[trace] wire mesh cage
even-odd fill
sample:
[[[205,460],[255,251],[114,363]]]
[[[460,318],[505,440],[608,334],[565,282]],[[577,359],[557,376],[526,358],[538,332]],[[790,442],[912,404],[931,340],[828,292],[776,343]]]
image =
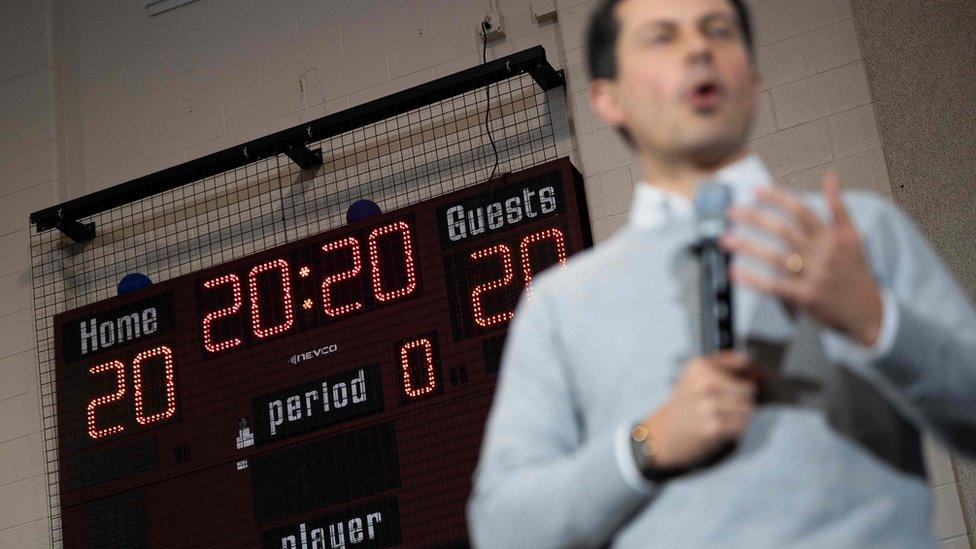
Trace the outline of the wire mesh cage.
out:
[[[550,98],[530,75],[521,73],[489,86],[475,89],[309,144],[323,152],[323,165],[303,171],[284,154],[270,157],[99,213],[85,220],[97,224],[97,237],[76,245],[57,231],[32,232],[30,245],[42,415],[53,543],[60,547],[63,541],[60,504],[54,315],[115,296],[118,282],[127,273],[143,273],[158,283],[343,226],[350,203],[366,197],[388,212],[485,181],[494,173],[514,172],[555,159],[558,153],[553,117],[565,118],[565,112],[554,112]]]

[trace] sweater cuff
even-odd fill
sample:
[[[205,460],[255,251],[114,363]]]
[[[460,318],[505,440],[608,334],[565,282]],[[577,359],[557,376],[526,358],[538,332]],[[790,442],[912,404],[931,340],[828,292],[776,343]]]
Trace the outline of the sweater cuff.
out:
[[[876,364],[884,360],[891,354],[901,323],[898,302],[889,289],[885,287],[880,288],[882,304],[882,321],[878,336],[873,345],[869,346],[862,345],[848,335],[832,330],[828,330],[832,335],[833,345],[842,350],[839,356],[847,356],[853,358],[858,364]]]
[[[627,484],[640,493],[647,495],[652,495],[653,491],[654,483],[643,476],[637,466],[632,452],[630,448],[630,427],[626,424],[622,424],[617,430],[615,437],[615,456],[618,468]]]
[[[887,287],[880,288],[882,303],[882,321],[878,337],[872,346],[868,347],[855,343],[857,349],[867,363],[876,363],[889,355],[893,346],[899,322],[899,309],[892,293]]]
[[[874,365],[874,369],[881,373],[895,386],[903,390],[918,386],[926,373],[933,379],[946,374],[947,370],[943,368],[945,360],[944,356],[945,336],[940,327],[935,326],[910,308],[900,305],[896,305],[899,311],[899,319],[897,333],[893,338],[892,349]]]

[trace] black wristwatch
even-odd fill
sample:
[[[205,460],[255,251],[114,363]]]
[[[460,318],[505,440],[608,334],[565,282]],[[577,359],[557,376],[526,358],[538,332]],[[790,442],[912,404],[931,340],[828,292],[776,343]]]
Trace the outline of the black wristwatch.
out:
[[[650,438],[648,429],[642,423],[638,423],[631,429],[630,436],[631,450],[637,467],[643,477],[652,481],[663,481],[678,475],[682,472],[681,471],[672,469],[664,469],[656,466],[654,456],[655,452],[654,443]]]

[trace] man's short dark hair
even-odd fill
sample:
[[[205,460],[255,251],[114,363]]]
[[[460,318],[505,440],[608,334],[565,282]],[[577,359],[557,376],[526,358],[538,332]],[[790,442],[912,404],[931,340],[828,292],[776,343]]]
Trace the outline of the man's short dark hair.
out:
[[[587,37],[587,63],[590,79],[604,78],[613,80],[617,77],[617,71],[616,44],[620,29],[620,25],[614,11],[621,0],[602,0],[595,9],[590,21]],[[743,0],[729,0],[735,10],[750,57],[754,59],[755,49],[749,11]],[[625,140],[631,147],[635,145],[632,138],[625,129],[619,128]]]

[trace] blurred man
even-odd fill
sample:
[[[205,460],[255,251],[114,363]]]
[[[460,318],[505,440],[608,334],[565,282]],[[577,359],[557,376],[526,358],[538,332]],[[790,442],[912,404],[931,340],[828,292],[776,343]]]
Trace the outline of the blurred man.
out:
[[[523,296],[511,327],[469,507],[469,522],[474,541],[484,547],[616,546],[625,547],[909,547],[932,546],[931,499],[921,456],[919,430],[929,429],[959,449],[976,447],[976,313],[911,221],[890,203],[861,192],[840,193],[835,176],[824,177],[822,194],[792,195],[776,187],[762,161],[745,151],[758,85],[746,8],[741,0],[606,0],[595,10],[589,34],[590,104],[603,120],[619,129],[640,159],[642,170],[628,224],[609,240],[534,279],[530,297]],[[732,189],[731,229],[721,239],[725,249],[733,254],[736,350],[697,357],[694,300],[696,220],[690,200],[698,183],[717,180]]]

